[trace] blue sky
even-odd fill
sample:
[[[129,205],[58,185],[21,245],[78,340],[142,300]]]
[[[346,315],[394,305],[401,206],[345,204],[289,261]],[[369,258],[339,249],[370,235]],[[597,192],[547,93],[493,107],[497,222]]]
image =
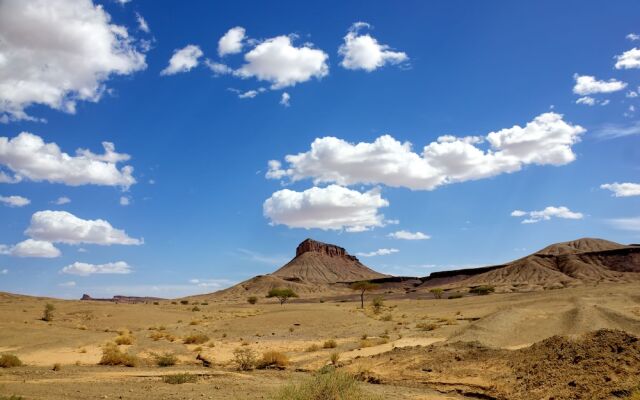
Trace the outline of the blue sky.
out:
[[[502,263],[522,256],[551,243],[583,237],[599,237],[624,243],[640,242],[640,95],[640,46],[639,3],[632,1],[465,2],[461,1],[404,2],[401,8],[391,2],[243,3],[184,2],[56,0],[34,13],[30,1],[7,0],[0,5],[0,180],[0,291],[76,298],[85,292],[98,297],[124,294],[168,297],[213,291],[258,274],[271,272],[293,256],[297,243],[308,237],[339,244],[377,270],[393,274],[426,275],[434,270]],[[112,142],[116,149],[105,154],[101,142]]]

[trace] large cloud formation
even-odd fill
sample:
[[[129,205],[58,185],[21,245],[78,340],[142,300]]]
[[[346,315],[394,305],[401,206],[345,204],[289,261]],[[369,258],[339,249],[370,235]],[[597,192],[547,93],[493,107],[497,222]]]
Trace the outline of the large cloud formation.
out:
[[[384,215],[378,213],[378,209],[389,205],[388,201],[382,198],[378,188],[363,193],[336,185],[330,185],[324,188],[314,187],[301,192],[285,189],[276,192],[263,203],[263,213],[274,225],[282,224],[292,228],[303,228],[307,229],[316,228],[324,230],[345,230],[349,232],[360,232],[385,225]]]
[[[560,114],[549,112],[537,116],[523,127],[517,125],[491,133],[483,137],[465,137],[443,136],[424,147],[421,153],[414,152],[410,142],[402,143],[389,135],[383,135],[371,143],[364,142],[353,144],[335,137],[325,137],[314,140],[309,151],[285,157],[286,167],[278,160],[270,160],[266,177],[272,179],[287,179],[295,181],[311,178],[316,183],[335,183],[339,185],[372,184],[382,184],[392,187],[404,187],[414,190],[431,190],[445,184],[480,179],[517,171],[530,164],[559,166],[572,162],[576,158],[571,146],[580,141],[580,135],[586,131],[583,127],[565,122]],[[485,151],[479,145],[486,141],[491,147]]]
[[[95,154],[85,149],[78,149],[75,157],[63,152],[56,143],[45,143],[41,137],[27,132],[23,132],[14,138],[0,137],[0,166],[4,166],[15,174],[12,178],[0,170],[0,182],[11,183],[19,182],[24,178],[35,181],[45,181],[75,186],[90,184],[112,186],[119,186],[126,189],[137,181],[132,175],[134,167],[124,166],[119,169],[117,163],[129,160],[129,155],[116,152],[114,144],[109,142],[103,142],[104,154]]]
[[[91,0],[2,0],[0,4],[0,121],[35,119],[24,112],[31,104],[41,104],[69,113],[75,113],[77,101],[98,101],[106,90],[105,82],[112,75],[127,75],[146,68],[145,56],[123,26],[112,24],[110,16],[100,5],[94,5]]]

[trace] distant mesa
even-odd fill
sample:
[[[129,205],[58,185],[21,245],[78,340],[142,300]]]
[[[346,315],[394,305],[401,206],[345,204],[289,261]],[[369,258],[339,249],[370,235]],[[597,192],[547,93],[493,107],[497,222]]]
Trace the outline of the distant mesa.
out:
[[[162,298],[150,297],[124,296],[118,295],[109,298],[94,298],[87,294],[83,294],[80,300],[89,301],[100,301],[104,302],[125,303],[129,304],[146,303],[157,301],[166,300]]]

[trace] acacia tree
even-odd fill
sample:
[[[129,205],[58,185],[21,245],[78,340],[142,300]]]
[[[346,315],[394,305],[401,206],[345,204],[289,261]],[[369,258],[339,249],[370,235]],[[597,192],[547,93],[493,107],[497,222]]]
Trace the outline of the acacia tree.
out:
[[[269,298],[275,297],[279,300],[281,305],[282,305],[291,298],[295,298],[299,297],[292,289],[288,288],[272,288],[268,293],[266,297]]]
[[[364,308],[364,296],[365,292],[370,291],[375,289],[379,286],[378,285],[369,281],[359,281],[357,282],[351,283],[350,288],[355,291],[360,291],[361,303],[361,308],[365,309]]]

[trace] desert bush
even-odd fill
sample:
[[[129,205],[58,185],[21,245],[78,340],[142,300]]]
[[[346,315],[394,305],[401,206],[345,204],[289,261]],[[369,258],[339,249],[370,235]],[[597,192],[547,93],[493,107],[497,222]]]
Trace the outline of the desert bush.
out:
[[[340,353],[338,352],[332,352],[329,359],[332,365],[337,365],[337,364],[339,361],[340,357]]]
[[[248,303],[251,304],[256,304],[258,302],[258,298],[255,296],[251,296],[247,298]]]
[[[137,365],[138,361],[136,357],[132,355],[122,352],[115,344],[109,343],[103,347],[103,352],[102,357],[98,364],[103,365],[114,366],[121,365],[129,367],[134,367]]]
[[[330,339],[326,341],[325,341],[323,345],[323,348],[327,349],[330,348],[335,348],[337,347],[337,343],[334,339]]]
[[[117,337],[116,338],[114,341],[117,345],[132,345],[134,340],[132,336],[128,335],[121,335]]]
[[[431,331],[437,329],[438,326],[436,324],[432,323],[418,323],[417,325],[416,323],[416,328],[423,331]]]
[[[236,365],[238,370],[243,371],[248,371],[254,369],[256,365],[256,357],[255,353],[252,349],[248,348],[236,348],[233,352],[234,358],[234,362]]]
[[[25,400],[24,397],[15,395],[7,396],[0,395],[0,400]]]
[[[384,305],[384,298],[380,296],[375,296],[372,301],[372,305],[374,310],[374,313],[378,314],[380,313],[382,308]]]
[[[434,295],[434,298],[439,299],[441,299],[443,294],[444,290],[440,288],[434,288],[429,291]]]
[[[365,339],[361,339],[360,342],[359,347],[362,348],[370,347],[384,344],[388,343],[388,339],[382,338],[369,338]]]
[[[201,302],[201,305],[206,306],[210,304],[207,302]]]
[[[199,320],[191,320],[193,321],[190,321],[189,325],[195,326],[193,325],[198,325],[202,322]]]
[[[195,333],[197,334],[192,334],[184,338],[183,341],[184,344],[202,344],[206,343],[210,339],[207,335],[199,333]]]
[[[166,336],[165,335],[165,334],[161,332],[154,332],[150,334],[149,337],[150,338],[154,341],[158,341]]]
[[[159,354],[155,355],[155,361],[157,366],[162,367],[166,367],[175,365],[178,361],[176,356],[172,354],[167,352],[168,353]]]
[[[189,303],[189,301],[187,300],[182,300],[181,299],[180,304],[184,305],[188,305]]]
[[[163,376],[163,383],[174,384],[195,383],[198,379],[197,375],[194,375],[186,373],[180,373],[176,374],[172,374]]]
[[[52,368],[53,371],[60,371],[62,368],[61,364],[59,363],[55,363]]]
[[[295,298],[299,297],[292,289],[288,288],[272,288],[268,293],[266,297],[269,298],[275,297],[279,300],[281,305],[282,305],[291,298]]]
[[[311,399],[324,400],[381,400],[381,398],[366,392],[355,378],[350,374],[331,368],[327,368],[324,373],[319,373],[299,384],[289,384],[283,387],[270,398],[273,400],[307,400]]]
[[[262,359],[257,362],[257,368],[261,369],[270,368],[284,369],[289,363],[288,357],[284,354],[280,352],[276,351],[265,351],[262,356]]]
[[[9,368],[22,366],[23,364],[20,359],[16,356],[11,354],[4,354],[0,356],[0,368]]]
[[[44,308],[42,320],[48,322],[49,322],[53,321],[54,317],[54,313],[55,307],[53,304],[47,303]]]
[[[154,300],[153,305],[159,305],[160,303],[156,301],[155,302]]]
[[[461,293],[453,293],[447,296],[448,299],[455,299],[462,298],[463,296],[463,294]]]
[[[380,319],[383,321],[392,321],[393,319],[393,317],[391,313],[387,314]]]
[[[318,351],[320,350],[320,346],[316,344],[313,344],[309,346],[304,350],[307,352],[313,352]]]
[[[197,312],[201,311],[201,310],[198,306],[194,306],[191,310],[193,312]]]
[[[179,304],[175,301],[172,301],[171,303],[172,305],[176,305]]]
[[[469,289],[469,293],[480,295],[487,295],[496,291],[494,286],[486,285],[482,285]]]

